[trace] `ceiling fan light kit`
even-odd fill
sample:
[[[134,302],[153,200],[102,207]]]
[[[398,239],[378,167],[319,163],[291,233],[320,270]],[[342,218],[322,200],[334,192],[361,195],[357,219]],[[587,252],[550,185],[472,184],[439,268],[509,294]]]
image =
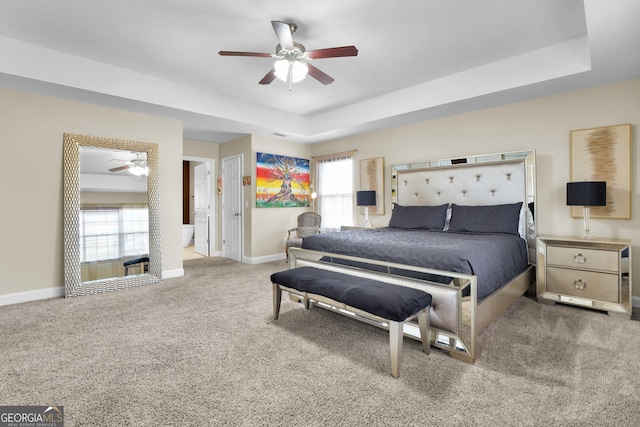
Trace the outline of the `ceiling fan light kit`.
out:
[[[274,67],[276,77],[285,82],[289,82],[296,83],[304,79],[308,73],[308,65],[302,62],[289,60],[285,59],[282,59],[275,62]]]
[[[293,23],[287,23],[280,21],[271,21],[280,43],[275,47],[276,54],[258,53],[254,52],[220,51],[218,55],[225,56],[268,57],[276,58],[273,68],[258,82],[263,85],[269,84],[276,78],[289,83],[289,90],[293,89],[292,84],[301,81],[308,75],[325,85],[331,84],[334,79],[316,67],[306,62],[310,60],[350,56],[357,56],[359,50],[354,46],[345,46],[307,51],[302,44],[293,42],[293,35],[296,31],[297,25]]]
[[[130,168],[129,171],[132,175],[137,176],[147,176],[148,174],[148,167],[146,166],[137,165],[135,166]]]
[[[112,159],[112,161],[119,162],[125,162],[125,165],[109,169],[109,172],[117,172],[121,171],[126,170],[131,174],[135,176],[147,176],[149,172],[146,159],[140,159],[140,153],[135,152],[136,158],[129,161],[122,160],[118,159]]]

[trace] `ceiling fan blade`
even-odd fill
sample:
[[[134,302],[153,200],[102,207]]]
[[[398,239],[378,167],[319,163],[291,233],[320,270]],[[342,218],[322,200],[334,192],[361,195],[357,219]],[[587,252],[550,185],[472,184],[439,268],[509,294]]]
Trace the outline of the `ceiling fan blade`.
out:
[[[115,172],[123,170],[130,169],[131,167],[132,166],[128,164],[126,165],[114,168],[109,169],[109,172]]]
[[[321,83],[325,85],[331,84],[334,80],[334,79],[316,67],[311,64],[307,63],[308,69],[308,75],[309,75],[317,80]]]
[[[342,46],[344,47],[339,47],[320,49],[312,50],[307,52],[309,58],[314,59],[318,59],[338,57],[357,56],[359,50],[354,46]]]
[[[292,50],[294,46],[290,24],[279,21],[271,21],[273,27],[275,31],[281,46],[283,49]]]
[[[234,56],[255,57],[271,57],[272,55],[273,54],[265,53],[248,52],[236,51],[218,51],[219,55],[224,56]]]
[[[271,69],[259,82],[259,84],[264,85],[270,84],[274,80],[276,76],[275,73],[275,69]]]

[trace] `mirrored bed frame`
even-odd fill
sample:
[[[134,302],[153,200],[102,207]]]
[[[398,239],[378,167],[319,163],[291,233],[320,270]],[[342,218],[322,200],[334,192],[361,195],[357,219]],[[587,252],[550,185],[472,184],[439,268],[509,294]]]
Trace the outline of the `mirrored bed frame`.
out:
[[[527,291],[533,294],[535,282],[536,208],[536,176],[534,151],[524,151],[426,162],[407,165],[398,165],[391,168],[392,191],[391,202],[404,206],[430,206],[451,203],[462,205],[493,205],[523,202],[520,217],[520,235],[527,243],[529,255],[529,266],[520,274],[485,298],[478,300],[476,276],[402,264],[297,248],[291,248],[289,255],[289,268],[311,266],[338,271],[349,269],[351,273],[391,283],[423,289],[433,296],[431,312],[431,345],[446,351],[453,357],[469,363],[475,362],[479,355],[478,339],[483,330],[515,301]],[[404,335],[420,341],[418,325],[407,323],[404,330]],[[359,317],[338,308],[316,303],[320,307],[333,310],[353,318]],[[358,318],[363,321],[384,328],[389,328],[386,324]],[[426,274],[448,279],[434,281],[425,279]]]

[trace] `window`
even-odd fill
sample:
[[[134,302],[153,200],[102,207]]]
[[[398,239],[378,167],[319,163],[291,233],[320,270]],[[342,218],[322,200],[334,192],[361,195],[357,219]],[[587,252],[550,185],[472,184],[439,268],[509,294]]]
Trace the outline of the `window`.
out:
[[[319,213],[322,217],[322,230],[335,231],[339,230],[341,225],[353,225],[353,160],[350,153],[341,153],[336,155],[326,156],[318,159],[317,168],[318,196],[318,201]]]
[[[80,213],[80,254],[81,262],[103,261],[144,255],[149,253],[149,236],[148,232],[149,222],[148,207],[145,203],[115,206],[82,206]]]

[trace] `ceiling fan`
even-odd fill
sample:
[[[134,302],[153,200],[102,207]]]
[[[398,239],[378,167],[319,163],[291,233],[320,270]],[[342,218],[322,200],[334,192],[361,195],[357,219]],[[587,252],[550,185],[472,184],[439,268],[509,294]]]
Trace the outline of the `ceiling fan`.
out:
[[[359,50],[354,46],[348,46],[320,49],[307,51],[303,45],[293,41],[293,35],[297,29],[297,24],[278,21],[271,21],[279,42],[275,50],[276,54],[235,51],[219,51],[220,56],[269,57],[277,59],[273,67],[258,83],[264,85],[269,84],[277,77],[283,81],[288,82],[290,91],[292,84],[301,80],[308,74],[321,83],[325,85],[331,84],[334,79],[307,61],[311,60],[338,57],[357,56]]]
[[[146,159],[140,159],[140,153],[136,153],[136,158],[129,161],[118,159],[112,159],[111,162],[125,162],[126,164],[122,166],[111,168],[110,167],[109,172],[116,172],[124,170],[128,170],[132,174],[136,176],[148,175],[148,168]]]

